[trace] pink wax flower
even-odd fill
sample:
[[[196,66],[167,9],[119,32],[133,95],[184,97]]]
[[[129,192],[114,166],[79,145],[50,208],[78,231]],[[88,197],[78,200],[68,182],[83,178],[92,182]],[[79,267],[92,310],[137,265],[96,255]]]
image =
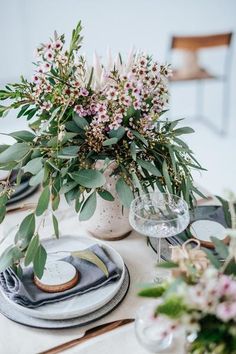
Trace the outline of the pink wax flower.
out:
[[[220,303],[217,307],[216,312],[217,317],[223,321],[223,322],[227,322],[232,319],[235,319],[236,317],[236,302],[231,302],[233,303],[227,302],[222,302],[224,303]]]
[[[63,44],[63,42],[59,39],[57,40],[53,43],[53,48],[56,50],[60,50],[62,48]]]
[[[50,50],[49,50],[45,53],[45,57],[48,61],[52,61],[54,57],[54,53]]]
[[[89,91],[85,88],[81,88],[80,90],[80,94],[83,96],[85,96],[85,97],[89,95]]]
[[[218,289],[222,297],[223,296],[228,296],[233,297],[236,301],[236,281],[231,278],[231,277],[225,275],[221,275],[218,284]]]

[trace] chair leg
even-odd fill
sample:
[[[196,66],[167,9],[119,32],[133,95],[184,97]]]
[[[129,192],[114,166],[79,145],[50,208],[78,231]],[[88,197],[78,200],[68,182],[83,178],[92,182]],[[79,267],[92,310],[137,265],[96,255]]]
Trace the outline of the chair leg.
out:
[[[230,95],[229,84],[226,80],[223,85],[222,105],[222,111],[221,132],[220,130],[221,135],[226,135],[228,132],[230,118],[229,116],[230,112],[229,107],[230,109]]]

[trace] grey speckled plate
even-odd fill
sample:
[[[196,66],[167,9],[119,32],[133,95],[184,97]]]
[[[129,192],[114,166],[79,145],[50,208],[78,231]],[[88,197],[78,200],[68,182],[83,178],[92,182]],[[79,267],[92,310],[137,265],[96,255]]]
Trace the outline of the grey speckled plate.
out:
[[[15,322],[28,326],[37,328],[52,329],[62,329],[83,326],[95,321],[101,318],[109,313],[117,307],[122,301],[125,297],[128,291],[130,283],[130,278],[128,269],[126,266],[124,280],[119,290],[113,299],[105,305],[99,309],[89,314],[75,318],[71,319],[63,320],[48,320],[36,318],[31,317],[22,313],[12,306],[10,302],[6,300],[6,299],[0,291],[0,312],[6,317]]]

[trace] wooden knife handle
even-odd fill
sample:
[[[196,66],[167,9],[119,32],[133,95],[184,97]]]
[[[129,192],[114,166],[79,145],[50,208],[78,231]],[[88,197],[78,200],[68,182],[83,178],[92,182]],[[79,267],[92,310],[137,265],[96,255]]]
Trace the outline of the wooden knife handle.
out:
[[[106,333],[126,324],[130,323],[134,321],[133,319],[121,319],[123,320],[118,320],[110,323],[93,328],[87,331],[86,332],[84,336],[67,342],[54,347],[45,351],[38,353],[41,354],[56,354],[64,351],[77,345],[95,337]]]

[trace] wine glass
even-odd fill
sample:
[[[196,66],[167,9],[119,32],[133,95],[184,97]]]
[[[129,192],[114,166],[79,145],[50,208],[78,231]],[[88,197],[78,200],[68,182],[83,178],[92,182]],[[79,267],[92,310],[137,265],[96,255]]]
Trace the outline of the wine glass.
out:
[[[190,219],[188,205],[181,197],[167,193],[153,192],[151,193],[143,194],[133,200],[130,207],[129,220],[132,227],[138,232],[146,236],[157,238],[157,246],[158,264],[161,260],[161,238],[167,238],[178,234],[185,230],[189,223]]]
[[[165,350],[171,346],[173,341],[173,333],[169,330],[171,326],[170,325],[170,320],[166,317],[154,317],[154,313],[155,311],[156,305],[150,303],[141,307],[138,311],[136,315],[135,322],[135,333],[138,340],[140,344],[152,353],[159,353]]]

